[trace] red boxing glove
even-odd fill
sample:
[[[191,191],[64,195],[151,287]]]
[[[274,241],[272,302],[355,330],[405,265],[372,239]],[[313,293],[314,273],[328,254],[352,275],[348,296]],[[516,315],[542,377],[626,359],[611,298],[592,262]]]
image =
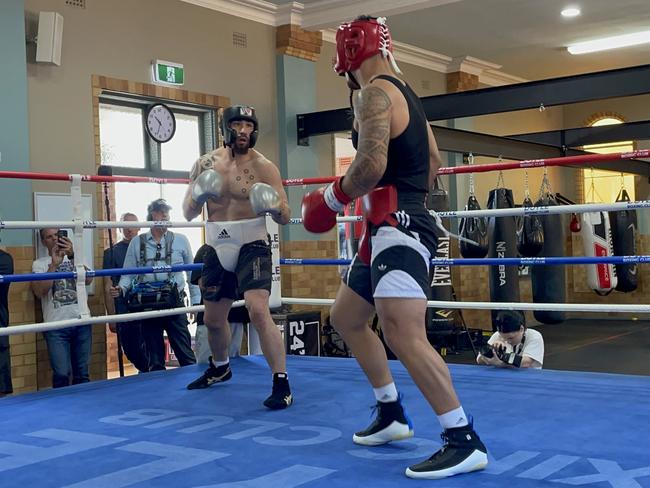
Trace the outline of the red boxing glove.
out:
[[[323,233],[328,231],[336,225],[336,217],[339,212],[343,211],[345,207],[351,200],[343,191],[341,187],[342,176],[326,187],[322,187],[315,191],[306,193],[302,199],[302,209],[303,225],[308,232],[319,233]]]
[[[389,185],[375,188],[363,197],[363,216],[374,225],[380,225],[385,222],[391,225],[397,225],[396,220],[390,215],[398,210],[398,197],[396,188],[392,185]]]

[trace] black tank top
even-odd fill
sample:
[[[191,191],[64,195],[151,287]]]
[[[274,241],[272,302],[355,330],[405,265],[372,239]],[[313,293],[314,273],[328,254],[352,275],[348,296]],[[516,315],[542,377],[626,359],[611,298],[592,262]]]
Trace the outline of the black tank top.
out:
[[[400,203],[406,204],[411,203],[422,204],[425,195],[428,191],[428,183],[430,166],[428,133],[426,116],[419,99],[410,87],[394,77],[386,75],[380,75],[374,79],[384,79],[394,84],[405,97],[409,112],[409,122],[405,130],[397,137],[389,141],[387,163],[386,169],[377,186],[381,186],[391,184],[396,186]],[[356,150],[358,141],[358,132],[352,127],[352,143]]]

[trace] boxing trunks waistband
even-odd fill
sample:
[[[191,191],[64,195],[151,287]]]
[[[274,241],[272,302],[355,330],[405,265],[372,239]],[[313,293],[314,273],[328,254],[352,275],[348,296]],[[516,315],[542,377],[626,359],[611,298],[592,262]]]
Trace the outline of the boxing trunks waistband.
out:
[[[256,218],[221,222],[211,221],[206,222],[206,243],[214,248],[221,264],[226,271],[234,272],[237,264],[241,247],[246,244],[260,240],[266,241],[268,236],[265,217],[261,216]]]

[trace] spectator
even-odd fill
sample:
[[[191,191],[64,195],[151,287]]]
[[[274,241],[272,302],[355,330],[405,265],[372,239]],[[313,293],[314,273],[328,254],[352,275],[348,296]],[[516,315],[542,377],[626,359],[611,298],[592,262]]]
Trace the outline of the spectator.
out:
[[[92,330],[90,324],[44,332],[53,373],[52,384],[53,388],[68,386],[72,375],[72,384],[89,382],[89,361],[92,343]],[[44,322],[78,318],[80,314],[77,298],[76,279],[53,279],[32,282],[32,290],[35,296],[41,300]],[[49,255],[34,261],[32,267],[33,273],[56,272],[68,272],[74,270],[74,255],[72,242],[67,236],[67,232],[54,228],[44,228],[39,231],[41,241],[47,250]],[[92,282],[92,277],[86,277],[86,286]]]
[[[495,324],[498,330],[490,338],[486,347],[482,348],[476,360],[479,365],[491,365],[499,367],[531,368],[542,369],[544,354],[544,341],[541,333],[534,329],[526,329],[524,313],[517,311],[501,311],[496,315]]]
[[[126,298],[129,311],[133,311],[167,309],[184,306],[184,302],[186,278],[183,272],[158,273],[142,275],[122,275],[119,282],[122,296]],[[186,236],[168,231],[166,226],[154,226],[146,233],[131,241],[127,250],[123,268],[186,264],[192,263],[193,256],[189,242]],[[165,347],[163,333],[165,331],[180,366],[184,366],[197,363],[191,347],[191,338],[188,328],[187,314],[183,313],[175,315],[142,320],[142,331],[149,360],[149,371],[165,370]],[[147,210],[147,221],[168,221],[171,207],[163,198],[150,203]],[[200,303],[200,292],[197,286],[190,284],[191,304]]]
[[[128,359],[139,372],[147,372],[149,368],[148,359],[139,321],[122,323],[110,323],[109,327],[112,332],[118,334],[123,351]],[[105,250],[103,258],[103,269],[122,268],[128,246],[132,239],[138,235],[140,229],[135,227],[122,227],[123,239],[112,247]],[[129,313],[124,298],[120,294],[119,281],[120,275],[104,278],[104,293],[106,310],[109,315]],[[137,222],[138,218],[135,214],[128,212],[123,214],[120,220],[124,222]]]
[[[0,397],[13,393],[11,373],[11,361],[9,341],[9,336],[0,336]],[[8,294],[10,283],[0,283],[0,327],[6,327],[9,325]],[[0,275],[8,275],[14,273],[13,257],[3,250],[0,250]]]

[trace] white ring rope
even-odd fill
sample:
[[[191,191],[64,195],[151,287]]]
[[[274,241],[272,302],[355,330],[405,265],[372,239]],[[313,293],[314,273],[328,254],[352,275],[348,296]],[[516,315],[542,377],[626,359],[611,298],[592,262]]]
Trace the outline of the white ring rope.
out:
[[[154,311],[136,312],[125,314],[106,315],[54,321],[43,323],[26,324],[0,328],[0,336],[5,336],[28,333],[34,333],[92,324],[104,324],[108,322],[115,323],[128,322],[181,314],[186,313],[199,313],[204,311],[204,305],[196,305],[188,307],[181,307],[170,309]],[[237,307],[244,306],[244,301],[240,300],[233,303],[232,307]]]
[[[650,305],[600,304],[575,304],[541,303],[499,302],[468,302],[446,301],[428,301],[426,305],[430,308],[440,308],[494,310],[534,310],[557,311],[580,312],[597,312],[601,313],[614,312],[650,313]],[[282,298],[282,303],[289,305],[327,305],[332,306],[334,299],[287,298]]]

